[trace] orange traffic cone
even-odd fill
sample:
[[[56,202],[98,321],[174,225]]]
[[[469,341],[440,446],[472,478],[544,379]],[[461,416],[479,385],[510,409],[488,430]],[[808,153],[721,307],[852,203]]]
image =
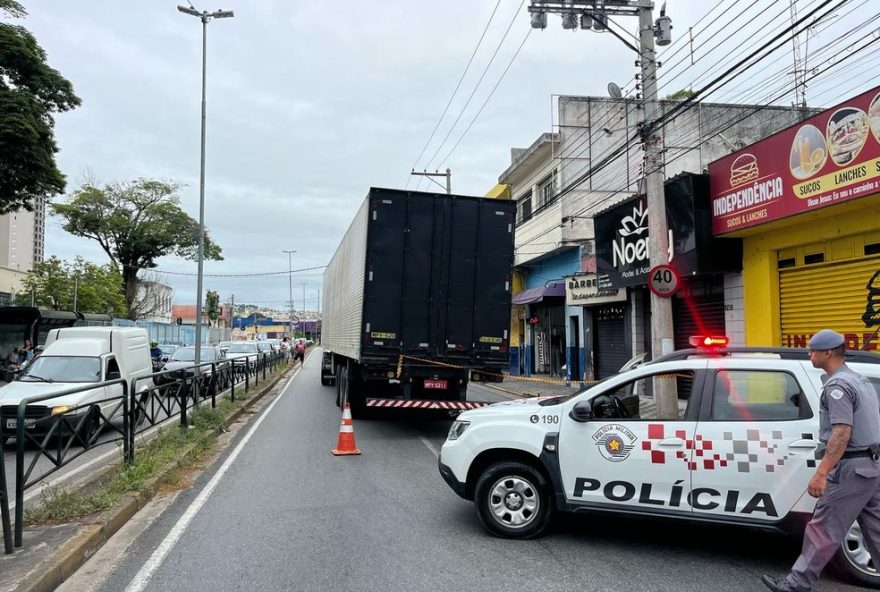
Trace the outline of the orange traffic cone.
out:
[[[337,447],[331,450],[332,454],[337,456],[342,455],[361,455],[360,450],[356,447],[351,415],[349,404],[346,401],[344,408],[338,439]]]

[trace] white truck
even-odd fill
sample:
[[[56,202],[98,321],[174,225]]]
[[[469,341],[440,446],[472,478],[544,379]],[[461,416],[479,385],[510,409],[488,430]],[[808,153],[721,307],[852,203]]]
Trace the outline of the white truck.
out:
[[[67,419],[66,426],[80,426],[80,435],[84,441],[90,441],[105,422],[120,418],[122,413],[121,397],[124,389],[121,384],[104,386],[100,383],[122,378],[131,385],[133,379],[150,375],[152,371],[147,330],[140,328],[106,327],[72,327],[52,330],[48,333],[44,352],[28,364],[15,381],[0,388],[0,442],[16,435],[18,405],[24,399],[48,395],[81,387],[80,391],[37,402],[28,406],[25,419],[25,430],[34,437],[44,434],[56,423],[55,417],[63,413]],[[139,380],[135,388],[143,392],[154,386],[152,380]],[[85,413],[88,419],[80,421]]]

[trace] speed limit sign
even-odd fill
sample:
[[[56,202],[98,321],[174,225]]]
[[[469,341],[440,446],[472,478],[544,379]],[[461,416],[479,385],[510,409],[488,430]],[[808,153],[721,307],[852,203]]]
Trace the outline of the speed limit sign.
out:
[[[658,296],[663,297],[670,297],[677,291],[680,285],[680,278],[675,269],[668,265],[658,265],[651,269],[648,274],[648,286],[651,291]]]

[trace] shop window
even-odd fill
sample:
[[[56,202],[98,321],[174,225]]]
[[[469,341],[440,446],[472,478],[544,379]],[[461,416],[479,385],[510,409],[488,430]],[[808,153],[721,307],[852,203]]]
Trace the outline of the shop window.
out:
[[[806,419],[812,417],[812,412],[795,378],[788,373],[769,371],[733,371],[721,370],[716,375],[713,393],[712,412],[712,419],[718,421],[772,421]]]
[[[780,259],[777,264],[778,268],[779,269],[792,268],[796,266],[796,260],[793,256],[792,258]]]
[[[871,244],[864,244],[864,255],[868,256],[869,255],[873,255],[880,254],[880,243],[875,243]]]
[[[805,254],[804,259],[804,263],[805,265],[821,263],[825,261],[825,257],[824,253],[814,253],[812,254]]]

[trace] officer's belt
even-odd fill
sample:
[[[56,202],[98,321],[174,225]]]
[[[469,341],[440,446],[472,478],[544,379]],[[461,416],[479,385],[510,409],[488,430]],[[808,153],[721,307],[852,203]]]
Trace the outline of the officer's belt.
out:
[[[870,449],[866,449],[862,450],[851,450],[845,451],[841,458],[843,459],[847,459],[865,457],[873,457],[875,453]]]

